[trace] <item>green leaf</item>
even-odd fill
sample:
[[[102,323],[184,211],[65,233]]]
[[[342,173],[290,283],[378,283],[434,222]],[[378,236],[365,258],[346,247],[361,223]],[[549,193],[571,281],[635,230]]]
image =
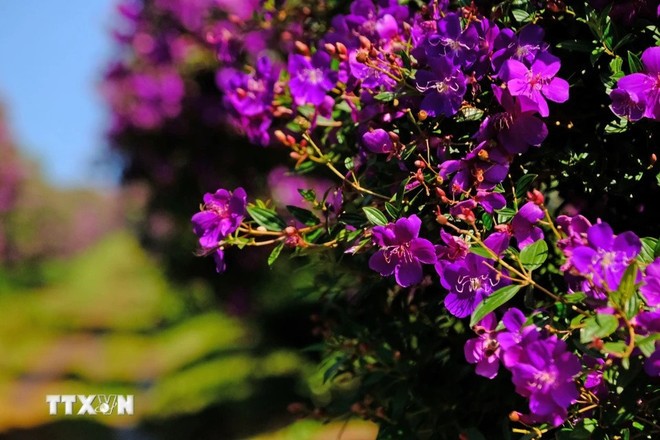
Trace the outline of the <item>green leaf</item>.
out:
[[[488,258],[492,258],[493,256],[491,252],[487,249],[481,246],[473,246],[469,248],[469,251],[480,256]]]
[[[536,174],[525,174],[516,182],[515,187],[516,198],[519,200],[524,199],[531,183],[539,176]]]
[[[630,306],[634,306],[630,300],[635,293],[635,287],[638,270],[637,264],[634,262],[627,267],[616,291],[613,291],[610,296],[611,301],[620,309],[623,310],[628,315]]]
[[[374,225],[378,225],[382,226],[388,224],[387,218],[385,216],[381,211],[375,208],[371,207],[362,207],[363,210],[369,222]]]
[[[583,343],[589,343],[598,338],[603,338],[608,336],[617,330],[619,325],[619,321],[617,317],[609,314],[598,314],[587,318],[584,322],[584,326],[580,331],[580,341]]]
[[[626,343],[622,341],[617,341],[613,342],[608,342],[604,343],[603,350],[604,351],[610,353],[623,354],[626,350]]]
[[[534,270],[538,268],[546,261],[548,254],[548,247],[546,242],[542,239],[541,239],[525,247],[520,253],[520,260],[524,267],[530,270]]]
[[[523,22],[529,21],[530,15],[527,11],[520,9],[514,9],[513,11],[512,9],[512,14],[515,20],[520,23],[525,23]]]
[[[298,189],[299,194],[307,201],[310,202],[315,202],[316,200],[316,195],[314,190],[310,189]]]
[[[498,221],[499,223],[503,223],[507,221],[513,217],[516,213],[516,211],[510,208],[506,207],[497,211],[498,215]]]
[[[637,55],[630,51],[628,51],[628,62],[630,73],[635,73],[643,71],[643,66],[641,61]]]
[[[493,219],[491,215],[485,212],[484,212],[481,217],[482,222],[485,229],[487,230],[491,230],[494,226]]]
[[[562,297],[566,303],[573,304],[582,302],[588,296],[583,292],[574,292],[576,293],[567,294]]]
[[[654,238],[650,237],[645,237],[641,239],[642,247],[641,252],[640,250],[639,258],[642,262],[646,263],[650,263],[654,260],[656,248],[659,246],[659,241]]]
[[[623,63],[623,59],[617,55],[616,57],[611,60],[609,64],[612,75],[615,75],[622,71]]]
[[[653,257],[654,259],[660,257],[660,240],[656,240],[656,244],[653,251]]]
[[[268,266],[272,266],[279,256],[284,246],[284,241],[280,241],[277,246],[275,246],[269,255],[267,262],[268,262]]]
[[[483,300],[476,308],[472,314],[470,322],[470,327],[472,327],[478,323],[488,314],[504,304],[514,297],[516,294],[522,287],[521,285],[513,284],[499,289]]]
[[[267,209],[255,206],[248,206],[247,211],[251,218],[261,226],[271,231],[282,231],[286,227],[286,223],[272,210]]]
[[[395,96],[395,94],[391,92],[380,92],[374,96],[374,99],[378,101],[385,102],[389,102],[394,100]]]
[[[286,207],[289,212],[299,221],[307,226],[313,226],[319,223],[321,221],[310,211],[296,206],[288,205]]]
[[[390,216],[395,219],[399,217],[399,209],[397,209],[394,205],[389,202],[385,202],[385,209]]]
[[[575,40],[568,40],[558,43],[556,47],[562,49],[570,51],[589,53],[593,50],[594,46],[592,42],[581,40],[573,39]]]
[[[646,337],[642,337],[636,334],[636,345],[642,352],[646,357],[650,357],[655,351],[655,346],[656,341],[660,340],[660,333],[655,333]]]

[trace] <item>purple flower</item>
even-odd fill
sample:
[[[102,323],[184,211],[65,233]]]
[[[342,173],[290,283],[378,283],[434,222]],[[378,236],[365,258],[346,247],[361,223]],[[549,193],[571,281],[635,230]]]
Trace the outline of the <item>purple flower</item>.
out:
[[[536,105],[524,96],[513,97],[508,90],[492,85],[494,95],[505,111],[487,117],[482,123],[478,132],[475,137],[479,142],[495,138],[511,154],[517,154],[526,152],[530,146],[538,146],[544,141],[548,134],[548,130],[544,122],[534,116]]]
[[[476,306],[494,291],[510,282],[497,274],[494,270],[484,263],[493,262],[470,252],[464,260],[453,263],[446,267],[441,277],[441,283],[449,292],[445,298],[444,303],[449,312],[453,315],[460,318],[468,316],[475,310]]]
[[[448,160],[442,163],[439,168],[439,174],[443,179],[447,179],[450,174],[455,174],[452,180],[452,190],[455,194],[468,190],[474,186],[479,190],[490,190],[506,178],[509,169],[510,157],[500,148],[490,148],[489,142],[482,142],[462,159],[458,160]]]
[[[660,47],[650,47],[643,52],[641,59],[644,69],[644,73],[635,73],[622,77],[617,83],[617,88],[612,92],[611,96],[613,100],[612,109],[615,114],[627,117],[632,120],[636,120],[640,118],[639,113],[643,105],[645,108],[643,116],[656,120],[660,120]]]
[[[430,57],[439,57],[453,61],[454,64],[467,67],[473,64],[477,57],[476,48],[478,41],[478,34],[477,30],[474,26],[470,26],[466,29],[462,30],[459,16],[455,13],[449,13],[439,20],[437,26],[437,33],[429,36],[427,41],[426,54]]]
[[[656,307],[660,306],[660,257],[648,265],[645,270],[645,275],[643,280],[643,284],[640,291],[646,302],[649,307]]]
[[[512,232],[518,243],[518,246],[521,250],[525,247],[543,238],[543,232],[539,227],[535,226],[544,216],[544,212],[539,206],[532,202],[526,202],[514,216],[511,222],[511,226]]]
[[[564,102],[568,99],[569,85],[566,80],[555,77],[561,65],[560,59],[546,52],[542,52],[529,68],[518,60],[507,60],[500,71],[500,78],[506,82],[512,96],[523,96],[534,102],[541,116],[549,116],[549,109],[545,98],[558,103]]]
[[[293,54],[289,56],[288,65],[288,70],[291,77],[289,84],[294,101],[298,105],[303,105],[307,104],[318,105],[323,103],[326,93],[334,87],[337,81],[337,73],[330,69],[331,58],[329,54],[323,51],[317,51],[310,59],[302,55]]]
[[[245,190],[239,187],[233,193],[224,189],[218,189],[214,194],[206,193],[203,198],[204,202],[203,210],[192,217],[193,228],[195,233],[199,238],[199,243],[203,249],[213,249],[218,247],[220,241],[233,232],[238,228],[245,216],[246,212],[246,202],[247,196]]]
[[[517,36],[509,29],[504,29],[498,35],[494,42],[494,51],[492,59],[493,68],[495,72],[499,72],[502,66],[507,60],[511,59],[519,61],[528,66],[531,65],[538,55],[547,49],[548,45],[543,42],[544,30],[540,26],[534,25],[528,25],[521,29]]]
[[[628,119],[632,121],[636,121],[640,119],[644,116],[646,109],[646,103],[643,97],[638,96],[637,94],[631,91],[619,88],[611,91],[610,98],[612,99],[611,110],[617,115]]]
[[[449,117],[454,115],[459,109],[462,103],[466,89],[465,78],[461,70],[457,67],[449,60],[445,58],[429,58],[428,63],[430,70],[418,70],[416,76],[416,85],[418,90],[424,94],[424,98],[421,103],[420,108],[425,111],[432,117],[443,115]]]
[[[366,133],[362,137],[362,143],[368,150],[374,153],[387,154],[394,152],[394,145],[388,133],[384,130],[379,128]]]
[[[434,246],[426,239],[418,238],[421,225],[421,221],[415,214],[409,217],[398,219],[395,223],[391,223],[385,226],[375,226],[372,231],[374,243],[382,248],[369,259],[369,267],[383,276],[395,275],[396,282],[403,287],[407,287],[422,281],[422,264],[435,264],[437,259]]]
[[[637,256],[641,250],[641,243],[638,237],[632,232],[625,232],[615,237],[610,226],[604,222],[590,227],[587,232],[588,245],[578,247],[572,250],[571,263],[583,276],[590,277],[595,287],[611,290],[617,289],[625,271],[633,258]]]
[[[265,146],[269,140],[268,130],[272,122],[272,115],[271,108],[274,95],[274,87],[281,71],[272,63],[268,57],[264,56],[257,61],[255,72],[246,73],[230,68],[219,70],[216,76],[216,81],[220,89],[224,94],[224,103],[227,108],[234,112],[237,122],[233,125],[243,129],[250,140]]]
[[[484,317],[482,321],[473,328],[479,337],[470,339],[465,343],[464,350],[465,357],[468,363],[476,364],[475,374],[492,379],[497,375],[499,367],[500,347],[495,335],[495,328],[497,325],[497,321],[493,312]]]
[[[542,339],[537,331],[526,332],[517,345],[506,348],[502,359],[505,365],[512,373],[512,379],[517,393],[529,399],[529,408],[532,416],[535,420],[547,422],[555,426],[561,425],[567,417],[567,408],[576,401],[579,395],[573,378],[580,373],[581,368],[579,359],[567,350],[566,343],[555,335]]]
[[[452,235],[441,229],[440,234],[442,240],[445,244],[436,246],[437,261],[435,265],[436,272],[442,277],[446,266],[456,261],[464,259],[469,252],[469,245],[462,239]]]

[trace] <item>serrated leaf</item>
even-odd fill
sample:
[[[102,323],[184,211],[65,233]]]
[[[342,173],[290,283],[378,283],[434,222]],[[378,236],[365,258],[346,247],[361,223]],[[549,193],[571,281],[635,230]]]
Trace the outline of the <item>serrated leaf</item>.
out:
[[[321,221],[310,211],[296,206],[288,205],[287,204],[286,208],[296,219],[307,226],[313,226],[319,223]]]
[[[284,241],[280,241],[277,246],[275,246],[269,255],[268,260],[267,259],[268,266],[272,266],[279,256],[284,246]]]
[[[488,314],[504,304],[514,297],[522,287],[521,285],[513,284],[499,289],[483,300],[482,302],[478,304],[471,317],[470,323],[470,327],[472,327],[478,323]]]
[[[385,216],[381,211],[375,208],[371,207],[362,207],[363,210],[369,222],[374,225],[383,226],[388,224],[387,218]]]
[[[247,209],[249,215],[254,221],[268,230],[273,231],[282,231],[286,227],[286,223],[274,211],[267,209],[255,206],[248,206]]]
[[[534,270],[538,268],[546,261],[548,254],[548,247],[546,242],[542,239],[541,239],[522,249],[519,258],[524,267],[530,270]]]
[[[584,326],[580,331],[580,341],[583,343],[589,343],[597,338],[601,339],[607,337],[618,329],[619,321],[617,317],[607,314],[599,314],[587,318],[584,322]]]

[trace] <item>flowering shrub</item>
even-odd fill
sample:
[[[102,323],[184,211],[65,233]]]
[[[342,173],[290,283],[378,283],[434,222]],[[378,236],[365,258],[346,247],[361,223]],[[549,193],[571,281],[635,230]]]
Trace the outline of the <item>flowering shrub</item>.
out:
[[[205,196],[202,210],[191,219],[203,254],[214,256],[218,273],[227,270],[223,253],[229,248],[269,247],[269,266],[286,253],[317,263],[315,288],[328,310],[318,326],[325,342],[324,379],[347,384],[335,400],[322,405],[329,416],[351,412],[380,422],[380,438],[476,438],[522,434],[524,438],[652,438],[660,434],[658,410],[660,257],[655,198],[658,194],[655,147],[660,77],[658,13],[651,2],[638,2],[626,12],[608,2],[526,2],[476,3],[436,1],[266,2],[196,1],[155,1],[156,6],[179,22],[178,36],[150,36],[139,7],[124,6],[133,28],[125,38],[147,62],[108,76],[109,85],[127,82],[138,86],[110,88],[118,133],[129,128],[149,129],[177,118],[175,102],[187,96],[163,72],[177,65],[180,76],[190,69],[195,51],[214,51],[214,81],[220,96],[208,106],[222,106],[215,120],[264,148],[288,151],[291,173],[336,181],[324,190],[307,179],[295,178],[277,190],[303,202],[280,205],[229,185]],[[147,70],[154,84],[144,87],[134,80]]]

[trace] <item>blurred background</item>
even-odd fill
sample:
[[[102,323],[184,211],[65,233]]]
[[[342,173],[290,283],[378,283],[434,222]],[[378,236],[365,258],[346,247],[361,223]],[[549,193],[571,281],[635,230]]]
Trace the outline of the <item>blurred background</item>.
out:
[[[319,344],[312,263],[282,259],[270,270],[265,263],[268,253],[229,254],[230,273],[218,277],[211,261],[194,257],[196,241],[188,221],[198,208],[203,193],[247,183],[249,193],[274,198],[291,184],[281,169],[266,175],[275,162],[284,162],[287,154],[246,144],[220,124],[220,96],[214,81],[216,39],[208,38],[207,13],[220,0],[73,0],[54,2],[25,0],[0,2],[0,328],[0,439],[374,439],[375,427],[365,423],[324,422],[323,415],[307,409],[327,401],[334,390],[324,383],[315,344]],[[134,394],[135,416],[50,416],[45,398],[49,394]],[[328,189],[328,181],[305,181],[309,188]],[[285,205],[301,201],[278,200]]]

